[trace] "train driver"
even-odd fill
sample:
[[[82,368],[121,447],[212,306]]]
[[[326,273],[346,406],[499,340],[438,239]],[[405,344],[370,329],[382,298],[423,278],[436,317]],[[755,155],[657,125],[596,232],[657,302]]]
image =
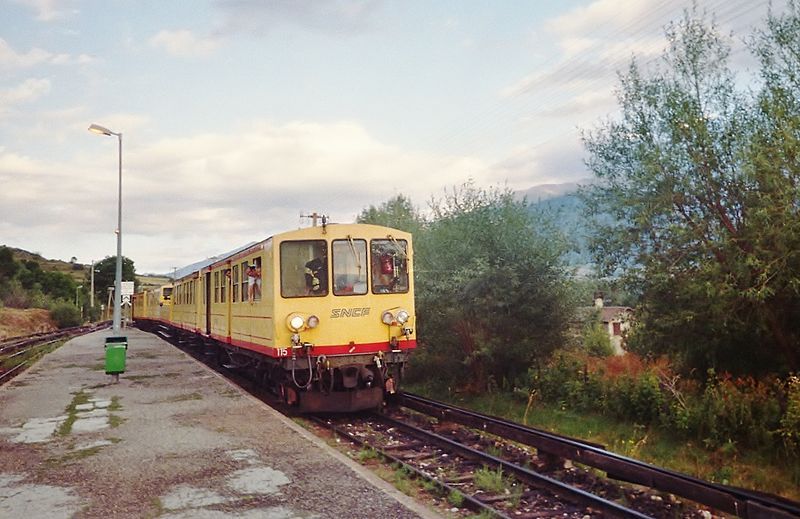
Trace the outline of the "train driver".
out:
[[[305,275],[307,295],[327,295],[327,261],[325,248],[323,248],[316,257],[305,264]]]

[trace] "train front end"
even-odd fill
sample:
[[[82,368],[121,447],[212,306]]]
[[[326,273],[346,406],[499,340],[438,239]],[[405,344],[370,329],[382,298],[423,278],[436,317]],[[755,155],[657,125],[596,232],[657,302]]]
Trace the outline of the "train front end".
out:
[[[274,315],[275,344],[282,369],[279,388],[288,404],[297,405],[303,412],[352,411],[381,407],[385,395],[395,393],[402,379],[403,370],[416,344],[411,234],[382,226],[333,224],[314,227],[275,236],[276,305]]]

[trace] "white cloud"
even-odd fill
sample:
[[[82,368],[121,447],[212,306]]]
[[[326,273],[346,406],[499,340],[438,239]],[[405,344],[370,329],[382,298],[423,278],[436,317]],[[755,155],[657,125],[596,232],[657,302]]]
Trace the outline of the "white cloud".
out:
[[[220,32],[226,34],[244,32],[259,34],[265,34],[275,27],[282,24],[294,25],[324,33],[347,34],[363,32],[370,24],[374,14],[384,3],[380,0],[327,0],[323,2],[315,1],[275,0],[268,2],[260,0],[219,0],[216,5],[224,12],[226,20]]]
[[[613,111],[616,107],[617,100],[613,92],[610,88],[604,88],[596,91],[588,90],[576,95],[572,97],[564,103],[552,106],[540,111],[539,115],[556,118],[569,117],[576,115],[591,113],[604,114]]]
[[[37,14],[36,19],[44,22],[51,22],[75,14],[77,10],[69,7],[69,4],[74,3],[69,0],[15,0],[16,2],[27,6],[36,11]]]
[[[12,106],[19,104],[32,102],[49,93],[51,88],[51,82],[47,79],[41,79],[31,78],[16,86],[9,89],[0,91],[0,113],[4,112]]]
[[[172,31],[162,30],[154,36],[150,38],[149,42],[152,47],[165,49],[170,55],[181,57],[203,57],[211,54],[219,47],[220,43],[219,39],[203,38],[197,36],[188,30],[176,30]]]
[[[163,272],[297,226],[300,213],[316,211],[330,215],[334,221],[352,221],[364,207],[383,202],[401,192],[423,207],[431,195],[472,178],[480,185],[502,183],[501,172],[472,157],[443,157],[400,149],[378,140],[362,126],[349,120],[330,124],[302,121],[283,124],[255,121],[228,134],[207,134],[165,139],[146,145],[133,142],[123,148],[123,203],[124,253],[134,259],[138,268]],[[98,145],[91,156],[83,155],[70,162],[57,164],[22,156],[0,149],[0,222],[4,222],[4,239],[19,238],[19,245],[64,251],[81,258],[97,258],[113,253],[114,242],[109,238],[106,251],[90,240],[112,232],[116,208],[117,162],[106,147]],[[122,115],[93,121],[123,133],[127,128],[113,125],[122,121]],[[52,223],[69,221],[69,235]],[[40,236],[44,245],[30,244],[30,236]],[[28,210],[35,204],[37,211]]]
[[[574,182],[588,175],[587,169],[583,161],[584,149],[577,132],[571,131],[562,138],[552,139],[538,145],[521,147],[511,156],[492,166],[497,175],[509,179],[509,184],[513,189],[524,190],[533,185],[570,182]]]
[[[0,65],[9,68],[17,68],[30,67],[47,61],[52,58],[52,54],[44,50],[36,48],[32,49],[26,53],[17,53],[4,39],[0,38]]]
[[[34,48],[25,53],[21,53],[14,50],[5,39],[0,38],[0,68],[15,69],[28,68],[43,64],[64,65],[82,65],[91,63],[95,60],[91,56],[84,54],[74,56],[67,54],[55,54],[43,49],[38,48]]]
[[[650,21],[654,22],[650,28],[660,29],[663,18],[656,18],[651,16],[653,12],[666,6],[671,2],[659,2],[644,0],[598,0],[587,5],[581,5],[551,20],[547,24],[548,30],[566,42],[574,38],[583,38],[586,34],[601,35],[609,37],[629,34],[633,31],[640,31]],[[673,6],[680,3],[672,1]]]

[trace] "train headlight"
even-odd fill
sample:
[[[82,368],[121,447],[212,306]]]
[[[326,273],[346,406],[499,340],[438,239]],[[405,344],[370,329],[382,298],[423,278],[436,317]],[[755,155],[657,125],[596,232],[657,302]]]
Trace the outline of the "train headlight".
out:
[[[289,317],[287,323],[290,329],[298,333],[305,325],[305,321],[303,317],[296,314]]]
[[[406,323],[409,319],[410,315],[409,314],[406,310],[402,309],[398,311],[396,318],[397,322],[402,325]]]
[[[307,326],[312,329],[317,327],[319,324],[319,319],[316,315],[312,315],[308,318],[307,322]]]
[[[381,317],[381,321],[385,324],[387,325],[391,325],[394,321],[394,317],[392,313],[391,312],[387,310],[388,311],[384,311]]]

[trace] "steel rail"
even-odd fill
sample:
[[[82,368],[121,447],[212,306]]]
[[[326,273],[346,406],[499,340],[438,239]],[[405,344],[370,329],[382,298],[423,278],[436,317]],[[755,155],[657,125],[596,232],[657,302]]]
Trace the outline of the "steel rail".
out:
[[[2,362],[63,339],[68,339],[72,337],[87,334],[108,327],[108,323],[104,322],[87,326],[80,326],[68,328],[47,332],[40,332],[25,336],[16,337],[1,343],[0,344],[0,362]],[[4,383],[9,380],[26,366],[30,364],[29,360],[25,360],[15,366],[0,373],[0,384]],[[10,354],[6,352],[15,352]]]
[[[310,420],[344,438],[359,446],[374,449],[379,452],[380,456],[402,467],[406,470],[412,472],[418,477],[432,482],[442,489],[461,495],[474,511],[485,511],[502,518],[507,519],[513,519],[487,504],[440,480],[426,473],[407,463],[401,459],[387,452],[379,447],[357,437],[314,415],[305,415],[304,418]]]
[[[485,462],[489,465],[502,467],[502,469],[521,477],[538,486],[546,489],[560,496],[565,496],[568,500],[579,503],[618,517],[629,517],[641,519],[649,518],[650,516],[623,506],[619,504],[537,472],[447,438],[435,433],[386,416],[377,415],[379,419],[394,426],[408,430],[414,435],[443,446],[447,449],[458,451],[463,456]]]
[[[28,363],[25,361],[4,372],[0,373],[0,386],[8,376],[10,381],[12,374],[13,374],[24,367]]]
[[[409,393],[400,393],[400,404],[435,417],[469,426],[534,447],[538,450],[596,468],[604,471],[611,477],[671,493],[745,519],[800,518],[800,504],[781,497],[708,482],[688,475],[655,466],[605,450],[594,445],[509,421],[440,402]]]

